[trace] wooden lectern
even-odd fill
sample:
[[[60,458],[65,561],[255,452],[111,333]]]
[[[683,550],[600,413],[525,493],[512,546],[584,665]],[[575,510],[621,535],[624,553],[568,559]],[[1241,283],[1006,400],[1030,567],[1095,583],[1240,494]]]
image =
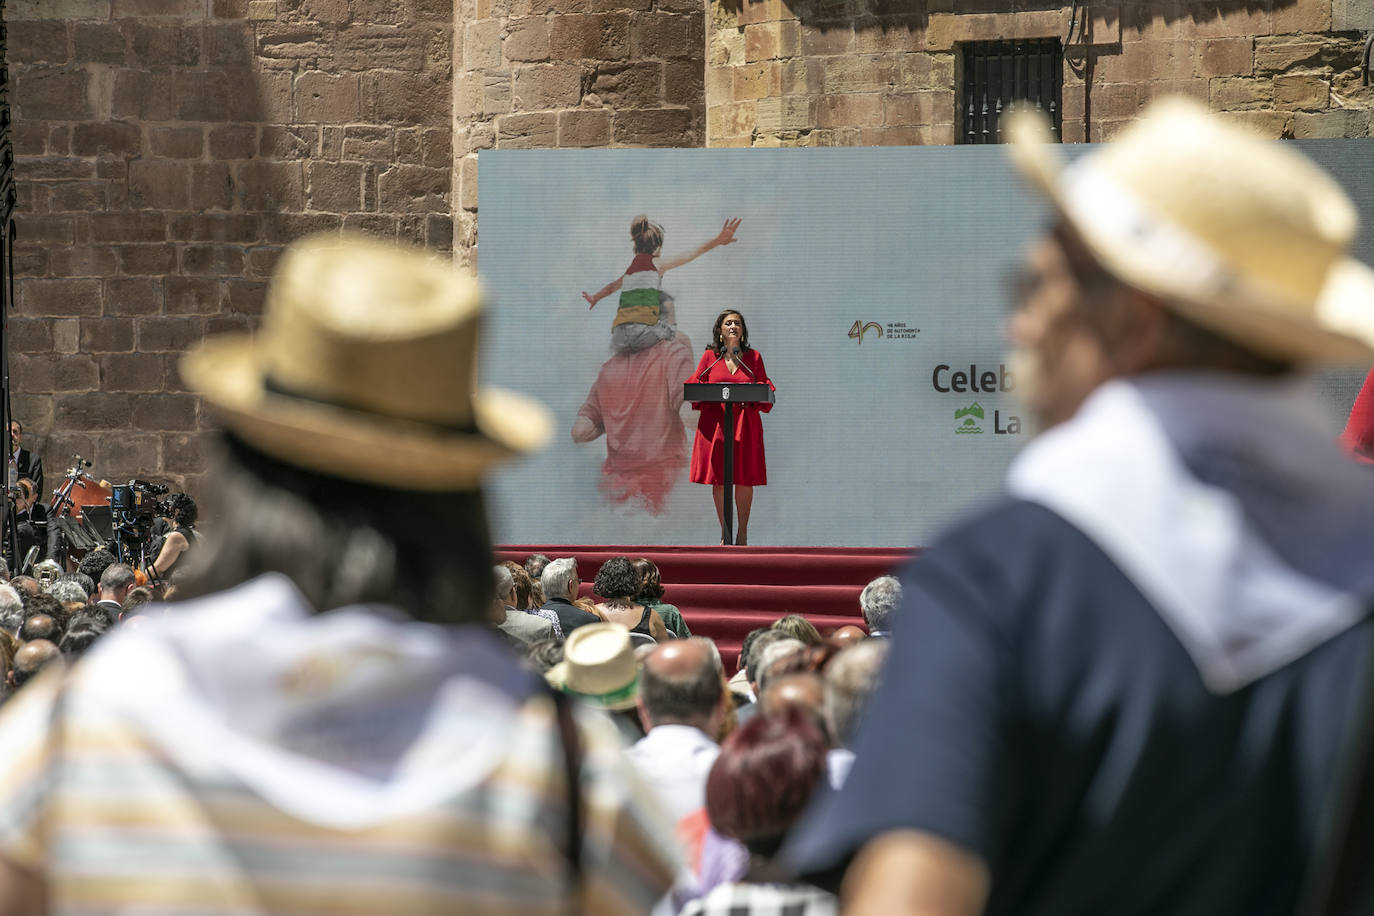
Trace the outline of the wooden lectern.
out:
[[[773,389],[767,383],[719,383],[689,382],[684,384],[684,400],[693,403],[715,403],[724,405],[724,452],[723,456],[724,492],[722,527],[723,544],[733,545],[734,500],[733,496],[734,420],[734,404],[739,403],[773,403],[775,399]]]

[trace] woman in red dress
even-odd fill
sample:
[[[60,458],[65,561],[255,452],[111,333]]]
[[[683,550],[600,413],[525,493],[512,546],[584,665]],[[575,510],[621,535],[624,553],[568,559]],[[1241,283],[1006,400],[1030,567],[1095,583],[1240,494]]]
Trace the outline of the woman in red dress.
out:
[[[726,310],[716,318],[713,328],[713,342],[703,355],[690,382],[731,383],[765,383],[772,387],[759,353],[749,346],[747,326],[741,313],[736,310]],[[735,544],[745,545],[754,487],[767,484],[761,413],[772,409],[771,402],[735,404],[733,472],[734,500],[738,516],[738,527]],[[717,403],[694,403],[692,407],[700,412],[691,461],[690,478],[692,482],[712,485],[717,518],[723,525],[724,479],[724,406]]]

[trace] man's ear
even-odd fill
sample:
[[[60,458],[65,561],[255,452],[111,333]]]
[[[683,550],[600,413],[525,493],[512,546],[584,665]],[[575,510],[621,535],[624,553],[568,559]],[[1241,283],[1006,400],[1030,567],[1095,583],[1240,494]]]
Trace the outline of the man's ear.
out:
[[[646,734],[652,729],[653,725],[646,707],[644,701],[642,694],[636,696],[636,707],[641,725]]]
[[[1133,288],[1122,286],[1113,293],[1121,298],[1110,311],[1108,326],[1104,330],[1110,342],[1115,368],[1125,376],[1159,366],[1169,318],[1166,307],[1159,299]]]

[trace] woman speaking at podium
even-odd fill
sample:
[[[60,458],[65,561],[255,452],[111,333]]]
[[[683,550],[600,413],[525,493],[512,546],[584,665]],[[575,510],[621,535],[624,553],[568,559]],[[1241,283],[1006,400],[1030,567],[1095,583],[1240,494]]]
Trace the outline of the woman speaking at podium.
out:
[[[688,381],[723,384],[764,383],[773,389],[760,354],[749,345],[748,331],[742,314],[736,310],[725,310],[716,318],[712,333],[712,344],[702,356],[695,373]],[[771,411],[772,405],[766,401],[734,404],[733,457],[734,504],[737,508],[738,527],[734,543],[745,546],[754,487],[767,484],[761,412]],[[724,480],[724,405],[719,403],[694,403],[693,408],[700,411],[690,468],[691,482],[711,485],[718,521],[723,526]]]

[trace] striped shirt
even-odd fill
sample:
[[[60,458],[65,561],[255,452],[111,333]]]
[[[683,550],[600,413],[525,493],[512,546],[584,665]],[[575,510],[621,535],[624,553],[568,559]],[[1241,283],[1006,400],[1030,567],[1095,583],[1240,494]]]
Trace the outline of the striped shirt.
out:
[[[652,325],[660,319],[660,293],[661,275],[654,263],[653,255],[637,253],[622,278],[618,308],[612,327],[628,323]]]
[[[47,878],[50,912],[78,914],[134,909],[141,913],[196,914],[645,913],[667,889],[677,869],[672,834],[622,755],[613,727],[591,711],[576,714],[581,739],[583,819],[580,899],[574,895],[567,849],[568,795],[553,705],[491,636],[378,617],[356,609],[306,617],[286,579],[268,577],[190,606],[172,619],[114,635],[66,677],[47,673],[24,687],[0,717],[0,856]]]

